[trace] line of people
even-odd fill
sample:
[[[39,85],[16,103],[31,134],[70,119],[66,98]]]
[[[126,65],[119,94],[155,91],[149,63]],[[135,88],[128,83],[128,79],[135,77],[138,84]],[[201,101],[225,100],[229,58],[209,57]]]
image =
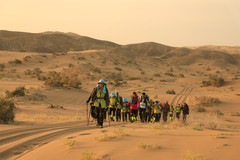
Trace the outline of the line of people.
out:
[[[187,116],[189,113],[189,106],[185,103],[182,105],[178,104],[175,108],[167,103],[169,102],[163,103],[158,102],[160,101],[152,101],[147,94],[143,93],[139,98],[136,92],[133,92],[130,97],[129,101],[125,98],[121,97],[118,92],[109,94],[107,87],[107,85],[104,80],[100,80],[97,85],[90,94],[89,98],[86,102],[88,105],[89,101],[91,106],[90,113],[91,111],[92,121],[97,118],[97,126],[103,128],[103,121],[107,119],[113,121],[121,121],[126,122],[128,121],[133,122],[138,120],[138,117],[140,117],[140,121],[144,123],[149,122],[160,122],[162,116],[163,122],[166,122],[169,115],[169,120],[174,120],[174,114],[179,121],[181,112],[183,113],[183,121],[185,124]]]

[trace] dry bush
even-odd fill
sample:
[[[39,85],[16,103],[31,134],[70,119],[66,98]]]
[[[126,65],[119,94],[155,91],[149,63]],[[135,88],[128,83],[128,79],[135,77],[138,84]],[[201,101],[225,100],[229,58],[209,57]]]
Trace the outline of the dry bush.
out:
[[[143,149],[150,150],[157,150],[162,148],[160,146],[155,144],[153,145],[146,144],[142,142],[139,144],[138,143],[138,147]]]
[[[5,65],[4,64],[0,64],[0,71],[3,71],[5,67]]]
[[[66,87],[81,88],[81,82],[79,77],[77,73],[73,72],[67,72],[63,73],[54,71],[52,71],[48,73],[45,79],[45,83],[43,84],[48,85],[54,87]]]
[[[117,67],[113,68],[118,71],[122,71],[122,68]]]
[[[11,92],[7,90],[6,92],[5,90],[6,98],[10,98],[18,96],[25,96],[25,89],[26,91],[25,87],[19,86],[21,87],[17,87],[14,91]]]
[[[201,155],[199,154],[195,154],[188,152],[186,152],[184,156],[184,160],[202,160],[203,159]]]
[[[166,71],[165,75],[173,77],[175,77],[175,75],[173,73],[167,72]]]
[[[152,76],[156,77],[160,77],[162,76],[158,73],[156,73]]]
[[[25,70],[24,73],[26,75],[32,75],[32,71],[28,69],[29,70]]]
[[[195,112],[206,112],[207,111],[204,107],[203,105],[197,105],[194,109]]]
[[[16,108],[13,102],[14,101],[9,100],[5,98],[0,97],[0,122],[4,123],[13,122],[14,120],[15,114],[15,110]]]
[[[84,57],[78,57],[78,60],[86,60],[86,58]]]
[[[218,98],[207,96],[203,96],[199,97],[195,97],[195,99],[197,103],[197,104],[205,106],[210,106],[214,104],[220,104],[221,102]]]
[[[166,94],[175,94],[175,90],[173,89],[172,90],[168,90],[167,89]]]
[[[87,152],[83,152],[82,155],[82,156],[81,160],[95,160],[95,155],[97,155],[93,152],[85,151]]]
[[[28,61],[31,57],[32,56],[27,56],[23,58],[25,60],[23,61]]]
[[[220,87],[224,85],[225,83],[224,79],[221,77],[216,76],[218,75],[211,75],[210,74],[209,79],[208,81],[202,81],[202,86],[206,87],[209,86]]]
[[[185,77],[184,74],[179,74],[179,78],[184,78]]]
[[[13,60],[15,61],[9,61],[10,64],[22,64],[22,61],[17,59]]]
[[[225,114],[222,112],[218,109],[219,110],[212,111],[218,116],[223,116]]]
[[[239,112],[235,112],[237,113],[231,113],[231,116],[238,116],[239,118],[240,114]]]

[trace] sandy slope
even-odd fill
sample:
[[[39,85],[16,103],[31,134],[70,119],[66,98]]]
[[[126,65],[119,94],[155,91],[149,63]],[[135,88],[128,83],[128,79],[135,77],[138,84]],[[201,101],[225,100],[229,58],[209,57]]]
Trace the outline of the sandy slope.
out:
[[[101,50],[90,50],[92,51],[74,52],[67,54],[44,54],[9,52],[0,52],[0,63],[4,63],[6,66],[3,72],[0,72],[0,94],[3,95],[6,90],[12,90],[19,86],[25,86],[27,90],[26,96],[14,98],[15,103],[17,107],[16,116],[16,123],[12,125],[0,125],[0,159],[3,157],[12,159],[16,158],[33,160],[38,159],[81,159],[82,153],[87,151],[96,153],[95,158],[100,159],[157,159],[161,158],[170,159],[184,159],[184,156],[188,150],[191,155],[200,154],[203,159],[239,159],[239,142],[240,120],[239,116],[232,116],[233,113],[240,113],[239,105],[240,101],[238,94],[240,94],[240,80],[231,80],[237,75],[239,75],[239,68],[235,67],[230,67],[222,68],[206,63],[200,65],[196,64],[189,66],[172,66],[174,71],[172,73],[177,76],[171,77],[164,74],[172,67],[153,59],[147,60],[142,57],[138,57],[137,64],[126,64],[127,58],[121,55],[111,56],[112,53],[103,54]],[[119,87],[108,84],[109,92],[117,91],[124,97],[128,98],[132,91],[137,91],[139,94],[144,91],[154,100],[167,101],[174,105],[178,103],[187,102],[191,110],[187,125],[176,122],[160,126],[160,129],[152,129],[152,127],[159,128],[150,124],[123,124],[125,125],[107,127],[108,123],[105,123],[105,128],[101,130],[95,128],[95,123],[91,123],[90,127],[86,127],[86,107],[85,102],[96,83],[101,77],[104,77],[111,73],[120,73],[126,83]],[[61,71],[64,69],[69,69],[68,64],[73,64],[75,69],[81,76],[83,84],[81,90],[70,88],[54,88],[44,86],[43,82],[38,80],[30,75],[25,75],[23,71],[39,67],[45,74],[49,71]],[[207,112],[203,113],[198,113],[192,110],[196,102],[195,97],[200,97],[202,96],[212,96],[220,99],[222,103],[206,107]],[[209,74],[215,74],[218,70],[221,76],[227,81],[226,85],[218,88],[214,87],[200,87],[202,80],[207,80]],[[109,141],[99,142],[94,138],[104,134],[116,136],[112,131],[119,130],[119,126],[129,135],[125,136],[118,136]],[[159,145],[161,149],[155,150],[148,150],[137,147],[141,142],[152,145]],[[7,63],[16,58],[22,60],[23,64],[20,65]],[[61,105],[65,109],[49,109],[48,104]],[[175,89],[176,95],[165,94],[167,89]],[[216,129],[209,129],[209,123],[217,124]],[[204,124],[201,131],[194,130],[193,127],[199,127],[200,124]],[[97,74],[92,66],[99,68],[102,72]],[[216,109],[225,114],[222,116],[217,116]],[[23,59],[27,55],[32,57],[27,61]],[[184,74],[185,78],[179,78],[178,74]],[[129,80],[129,77],[139,77],[133,80]],[[157,72],[161,76],[154,76]],[[75,142],[72,146],[68,143]],[[121,68],[120,72],[116,67]],[[105,63],[102,59],[107,59]],[[12,69],[17,69],[13,73]]]

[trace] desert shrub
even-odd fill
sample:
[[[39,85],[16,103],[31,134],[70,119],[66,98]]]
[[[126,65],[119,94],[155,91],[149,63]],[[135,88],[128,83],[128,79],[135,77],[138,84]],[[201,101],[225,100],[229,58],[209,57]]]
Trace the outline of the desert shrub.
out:
[[[14,120],[15,114],[15,110],[16,108],[13,102],[14,101],[9,100],[5,98],[0,97],[0,122],[4,123],[13,122]]]
[[[197,102],[197,104],[205,106],[209,106],[214,104],[218,104],[222,102],[217,98],[209,96],[202,96],[200,97],[195,97],[195,99]]]
[[[205,70],[210,71],[212,69],[209,67]]]
[[[219,87],[224,85],[225,83],[224,79],[221,77],[216,76],[218,75],[211,75],[210,74],[209,79],[208,81],[202,81],[202,86],[207,87],[208,86],[212,86]]]
[[[204,126],[206,127],[204,128],[211,129],[215,130],[217,128],[217,124],[214,122],[210,122]]]
[[[168,90],[167,89],[166,94],[175,94],[175,93],[174,89],[170,90]]]
[[[160,82],[167,82],[167,80],[161,79]]]
[[[162,76],[158,73],[156,73],[152,76],[156,77],[160,77]]]
[[[219,110],[216,110],[213,112],[217,114],[217,116],[223,116],[225,114],[222,112],[218,109]]]
[[[122,71],[122,69],[118,67],[115,67],[115,70],[120,71]]]
[[[127,80],[140,80],[142,78],[138,77],[128,77]]]
[[[6,98],[10,98],[20,96],[25,96],[25,89],[26,91],[25,87],[19,86],[21,87],[18,87],[14,90],[11,92],[7,90],[6,92],[5,90]]]
[[[203,131],[202,127],[198,125],[196,125],[191,129],[198,131]]]
[[[32,71],[28,69],[29,70],[25,70],[24,73],[26,75],[31,75],[32,73]]]
[[[85,151],[87,152],[83,152],[82,155],[82,159],[80,160],[94,160],[95,159],[94,156],[95,158],[95,153],[93,152]]]
[[[84,57],[78,57],[78,60],[86,60],[86,58]]]
[[[22,61],[17,59],[13,60],[15,61],[9,61],[10,64],[22,64]]]
[[[79,78],[77,73],[67,72],[69,73],[62,73],[54,71],[52,71],[48,73],[45,79],[46,79],[44,84],[47,85],[54,87],[66,87],[81,88],[81,83],[80,78]]]
[[[206,108],[205,110],[204,106],[200,105],[197,105],[194,109],[194,111],[199,112],[206,112]]]
[[[68,67],[74,67],[74,65],[72,64],[68,64]]]
[[[186,152],[184,156],[184,160],[202,160],[203,159],[201,155],[199,154],[195,154],[188,152]]]
[[[235,75],[235,77],[231,79],[234,80],[238,80],[239,79],[238,75]]]
[[[175,77],[175,75],[173,73],[167,72],[166,71],[165,75],[173,77]]]
[[[34,68],[32,71],[32,73],[36,75],[40,75],[42,72],[42,70],[41,69],[37,67],[38,68]]]
[[[143,149],[150,150],[157,150],[162,148],[160,146],[155,144],[153,145],[146,144],[142,142],[143,143],[138,144],[138,147]]]
[[[144,75],[146,73],[143,71],[141,71],[141,74]]]
[[[25,60],[23,61],[28,61],[31,57],[32,56],[27,56],[23,58]]]
[[[231,113],[231,116],[240,116],[240,113],[238,112],[234,113]]]
[[[180,79],[181,78],[184,78],[185,77],[184,74],[179,74]]]
[[[5,67],[5,65],[4,64],[0,64],[0,71],[3,71]]]
[[[196,76],[197,75],[193,73],[189,74],[192,76]]]
[[[221,72],[220,71],[216,71],[216,74],[220,74]]]
[[[101,69],[93,66],[92,65],[91,69],[93,72],[100,73],[102,72]]]

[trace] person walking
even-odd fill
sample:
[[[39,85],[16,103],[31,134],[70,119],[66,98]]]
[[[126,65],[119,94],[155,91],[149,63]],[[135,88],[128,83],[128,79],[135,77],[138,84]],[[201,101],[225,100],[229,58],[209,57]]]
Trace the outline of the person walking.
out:
[[[167,120],[169,109],[169,105],[167,101],[164,105],[163,110],[163,122],[166,122]]]
[[[127,119],[128,116],[126,115],[128,115],[127,110],[127,104],[128,102],[126,98],[123,98],[123,106],[121,111],[122,113],[122,119],[123,123],[125,120],[127,122],[128,117]]]
[[[130,121],[133,122],[137,120],[138,112],[138,110],[140,106],[139,100],[136,92],[133,92],[131,96],[130,95],[130,100],[127,105],[130,106]]]
[[[116,114],[116,121],[121,121],[121,112],[123,104],[123,100],[121,96],[120,96],[118,92],[117,93],[117,101]]]
[[[107,83],[106,85],[105,80],[101,79],[98,83],[96,87],[92,92],[91,96],[90,94],[90,99],[87,100],[87,105],[91,99],[95,107],[95,111],[97,120],[97,126],[103,128],[103,117],[104,111],[107,107],[109,104],[109,95],[107,87]]]
[[[179,103],[178,105],[176,105],[175,109],[176,117],[179,121],[180,118],[181,108]]]
[[[170,120],[171,122],[173,120],[173,116],[174,110],[173,106],[171,105],[169,110],[169,114]]]
[[[185,102],[181,108],[183,115],[183,123],[185,123],[187,119],[187,115],[189,115],[189,108],[187,104]]]
[[[148,105],[149,102],[147,101],[149,101],[145,93],[142,93],[141,97],[140,95],[140,109],[139,107],[140,118],[141,122],[146,122],[146,117],[145,119],[146,115],[146,109]]]
[[[116,113],[117,101],[117,97],[115,93],[113,91],[110,95],[110,99],[109,110],[108,115],[109,113],[109,119],[110,117],[111,121],[115,121],[116,116],[115,118]]]

